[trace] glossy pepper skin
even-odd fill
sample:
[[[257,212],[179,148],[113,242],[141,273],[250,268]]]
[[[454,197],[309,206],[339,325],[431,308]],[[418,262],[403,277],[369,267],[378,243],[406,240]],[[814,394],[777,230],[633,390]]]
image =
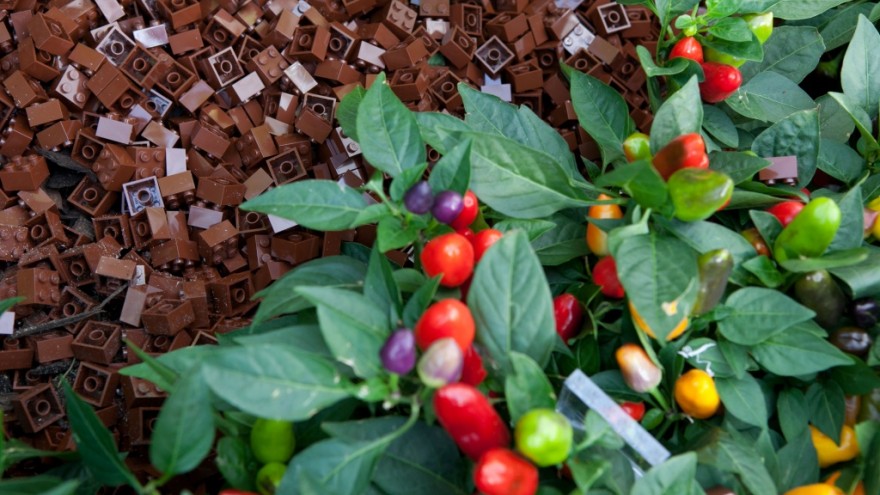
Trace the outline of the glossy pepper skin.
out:
[[[679,136],[668,143],[653,157],[652,164],[664,180],[668,180],[676,171],[686,168],[706,169],[709,165],[709,160],[703,138],[699,133],[690,133]]]
[[[686,58],[700,63],[704,63],[704,55],[703,48],[697,39],[691,36],[686,36],[678,41],[673,47],[669,55],[669,60],[672,60],[676,58]]]
[[[836,483],[837,479],[841,476],[841,471],[836,471],[824,481],[824,484],[836,487]],[[850,495],[865,495],[864,483],[860,480]]]
[[[645,412],[645,404],[642,402],[624,402],[619,405],[633,420],[637,421],[641,421],[644,416]]]
[[[676,381],[674,388],[674,397],[679,406],[685,414],[697,419],[706,419],[713,416],[717,411],[720,405],[720,398],[717,391],[714,380],[708,373],[699,369],[692,369],[679,377]]]
[[[739,89],[742,83],[742,76],[739,70],[735,67],[729,65],[713,62],[704,62],[702,66],[705,78],[703,82],[699,83],[701,95],[704,101],[708,103],[717,103],[723,101]]]
[[[712,62],[737,68],[743,65],[746,61],[745,59],[724,53],[707,46],[704,51],[706,62]]]
[[[592,272],[593,282],[599,287],[602,294],[608,297],[616,299],[622,299],[625,295],[625,291],[619,279],[617,272],[616,264],[613,257],[609,255],[600,259],[593,268]]]
[[[733,269],[734,263],[733,257],[729,250],[723,248],[705,252],[698,259],[699,284],[697,297],[691,315],[702,315],[715,307],[724,295],[728,282],[729,277]]]
[[[640,132],[635,132],[627,137],[623,143],[623,148],[625,156],[628,162],[633,162],[642,159],[651,160],[652,156],[650,148],[650,139],[648,135]]]
[[[294,453],[296,444],[293,423],[281,420],[258,418],[252,428],[249,436],[251,448],[257,460],[265,464],[275,462],[286,463]]]
[[[831,486],[826,484],[812,484],[795,488],[784,493],[784,495],[845,495],[844,492],[835,486]]]
[[[510,442],[510,433],[505,423],[482,393],[473,386],[461,383],[453,383],[440,388],[435,394],[433,400],[434,409],[439,422],[462,451],[473,460],[477,460],[486,452],[494,448],[506,448]]]
[[[757,253],[758,255],[769,256],[771,255],[769,248],[760,233],[756,228],[750,228],[741,232],[741,235],[750,243]]]
[[[810,432],[812,441],[817,453],[820,468],[825,468],[838,463],[848,461],[854,459],[859,453],[859,444],[854,430],[851,426],[844,425],[841,432],[839,445],[815,427],[810,424]]]
[[[509,449],[503,448],[496,448],[488,451],[481,456],[474,471],[474,482],[477,489],[482,495],[534,495],[537,491],[539,476],[537,468],[532,464]]]
[[[797,215],[805,206],[801,201],[789,200],[791,201],[784,201],[768,208],[767,212],[772,214],[779,220],[783,227],[786,227]]]
[[[877,324],[880,319],[880,304],[875,299],[869,298],[863,298],[853,302],[852,307],[852,311],[853,317],[857,325],[862,328],[868,329]]]
[[[487,372],[484,366],[482,358],[473,345],[472,345],[464,352],[463,365],[460,382],[473,386],[477,386],[484,381],[487,376]]]
[[[627,343],[618,348],[615,353],[615,357],[619,366],[624,380],[631,389],[637,392],[642,393],[650,391],[656,388],[662,379],[662,371],[649,357],[643,348],[637,344]]]
[[[743,17],[749,25],[749,28],[762,45],[769,39],[773,31],[774,20],[772,12],[767,12],[763,14],[750,14]]]
[[[773,250],[776,260],[780,262],[800,257],[817,257],[824,253],[830,245],[841,223],[841,212],[837,204],[829,198],[821,197],[811,200],[788,226],[784,228],[775,241]]]
[[[599,256],[607,256],[609,252],[607,244],[607,233],[592,223],[588,223],[586,233],[586,241],[588,246],[593,253]],[[618,219],[623,217],[623,213],[620,207],[614,204],[608,204],[606,205],[595,205],[590,207],[588,213],[589,217],[595,219]],[[604,194],[600,194],[598,200],[609,200],[613,198]]]
[[[554,298],[554,312],[556,331],[565,343],[579,334],[583,320],[583,311],[580,303],[574,295],[565,293]]]
[[[473,245],[463,236],[457,233],[447,233],[439,236],[427,242],[419,257],[424,270],[428,277],[433,277],[437,275],[442,275],[440,284],[446,287],[455,287],[465,282],[473,272],[475,258]]]
[[[463,352],[473,343],[475,332],[475,325],[472,314],[467,306],[457,299],[443,299],[430,306],[421,316],[414,329],[417,347],[424,351],[434,342],[440,339],[450,337],[454,339]]]
[[[800,303],[816,312],[815,321],[824,328],[831,329],[838,325],[847,303],[846,297],[831,276],[825,269],[804,274],[797,279],[794,285],[795,296]]]
[[[566,460],[571,450],[573,439],[573,429],[567,418],[553,409],[539,408],[530,411],[521,417],[517,422],[514,433],[517,450],[539,467],[545,467],[560,464]]]
[[[634,325],[640,330],[651,337],[657,339],[655,334],[637,311],[632,303],[629,301],[628,305]],[[688,327],[690,321],[688,317],[683,317],[680,323],[667,335],[666,340],[669,341],[673,340],[683,334]]]
[[[708,169],[690,168],[685,168],[677,171],[670,176],[668,180],[669,193],[674,207],[674,216],[680,220],[688,222],[693,221],[705,220],[725,205],[731,198],[734,187],[732,179],[724,173]]]

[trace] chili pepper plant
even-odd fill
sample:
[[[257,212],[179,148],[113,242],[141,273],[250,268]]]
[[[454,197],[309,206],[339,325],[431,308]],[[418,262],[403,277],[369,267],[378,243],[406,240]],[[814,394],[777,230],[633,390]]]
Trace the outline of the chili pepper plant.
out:
[[[648,78],[654,119],[649,133],[638,134],[622,95],[589,75],[564,66],[579,124],[597,142],[602,159],[594,163],[572,153],[562,136],[527,108],[513,106],[461,84],[464,118],[437,112],[412,113],[397,99],[381,73],[368,89],[357,88],[338,105],[338,121],[376,172],[359,190],[328,180],[304,180],[278,187],[242,205],[242,209],[287,218],[310,230],[339,231],[377,223],[375,246],[345,243],[342,254],[301,264],[256,296],[260,302],[251,327],[218,336],[219,345],[184,348],[124,369],[121,373],[144,378],[170,393],[155,423],[149,457],[157,476],[147,481],[134,477],[94,412],[66,387],[66,405],[77,448],[60,466],[33,478],[0,481],[2,493],[95,493],[99,486],[129,485],[138,494],[161,494],[164,483],[200,467],[220,470],[229,494],[248,492],[292,494],[515,494],[880,493],[880,346],[877,342],[880,292],[880,146],[876,129],[880,99],[880,4],[861,1],[722,0],[627,0],[651,8],[663,28],[656,53],[637,48]],[[631,457],[623,442],[592,410],[578,424],[556,411],[564,378],[581,370],[672,454],[653,468]],[[0,436],[0,471],[28,457],[49,455]],[[797,172],[775,181],[759,180],[775,157],[795,157]],[[406,266],[397,266],[382,253],[402,249],[412,253]],[[429,164],[428,145],[442,156]]]

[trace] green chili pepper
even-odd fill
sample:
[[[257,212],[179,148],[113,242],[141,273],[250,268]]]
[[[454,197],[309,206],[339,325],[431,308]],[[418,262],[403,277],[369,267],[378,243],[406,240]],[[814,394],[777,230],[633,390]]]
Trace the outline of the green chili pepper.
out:
[[[794,285],[795,296],[802,304],[816,312],[815,321],[825,328],[831,329],[838,326],[846,305],[846,298],[829,273],[825,269],[805,274],[796,281]]]
[[[668,182],[669,192],[674,208],[675,217],[684,221],[694,221],[706,219],[727,203],[732,195],[734,184],[730,177],[723,173],[709,169],[693,168],[683,168],[670,175]]]
[[[841,223],[841,212],[837,204],[828,197],[820,197],[811,201],[803,209],[780,234],[775,241],[773,250],[776,260],[780,262],[793,258],[804,257],[817,257],[824,253],[830,245]]]
[[[714,308],[724,295],[731,272],[734,264],[732,254],[726,249],[722,248],[704,253],[698,258],[699,286],[697,298],[691,314],[696,315],[704,314]]]
[[[751,31],[758,39],[762,45],[768,40],[773,31],[773,12],[768,12],[763,14],[751,14],[743,17],[747,22]]]
[[[652,154],[650,148],[650,139],[648,135],[640,132],[635,132],[624,140],[623,145],[624,153],[628,162],[633,162],[641,159],[650,160],[652,159]]]

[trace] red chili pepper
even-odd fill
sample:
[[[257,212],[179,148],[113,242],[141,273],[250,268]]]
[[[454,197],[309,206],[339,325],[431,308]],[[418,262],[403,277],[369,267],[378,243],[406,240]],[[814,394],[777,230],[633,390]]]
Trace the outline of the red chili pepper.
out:
[[[460,382],[477,387],[487,377],[487,372],[484,367],[482,358],[472,344],[464,353],[463,362],[463,367]]]
[[[434,395],[433,402],[435,413],[440,423],[462,451],[472,459],[477,461],[483,453],[494,448],[506,448],[510,442],[510,434],[509,429],[484,395],[473,386],[463,383],[454,383],[442,387]]]
[[[641,421],[644,416],[645,412],[645,407],[644,403],[640,402],[624,402],[619,405],[633,420],[637,421]]]
[[[625,291],[618,277],[615,260],[610,255],[600,259],[592,269],[593,283],[599,286],[601,293],[610,298],[621,299],[625,296]]]
[[[684,58],[692,60],[702,64],[704,60],[703,49],[700,43],[693,37],[684,37],[675,44],[670,53],[669,60],[676,58]]]
[[[709,161],[704,140],[699,133],[688,133],[680,136],[672,140],[657,153],[652,162],[655,168],[666,181],[677,170],[691,167],[705,169],[709,167]]]
[[[532,464],[509,449],[498,448],[490,450],[481,456],[474,472],[474,480],[476,488],[484,495],[534,495],[537,491],[539,476],[537,468]]]
[[[786,227],[797,215],[800,211],[804,208],[805,204],[799,201],[793,200],[785,201],[776,204],[767,209],[767,212],[771,213],[779,220],[783,227]]]
[[[702,99],[706,102],[711,103],[721,102],[738,90],[742,82],[742,77],[739,69],[728,65],[712,62],[706,62],[701,65],[704,72],[704,82],[699,84]]]
[[[564,342],[578,335],[580,331],[583,319],[583,312],[579,301],[571,294],[562,294],[554,298],[554,313],[557,332]]]

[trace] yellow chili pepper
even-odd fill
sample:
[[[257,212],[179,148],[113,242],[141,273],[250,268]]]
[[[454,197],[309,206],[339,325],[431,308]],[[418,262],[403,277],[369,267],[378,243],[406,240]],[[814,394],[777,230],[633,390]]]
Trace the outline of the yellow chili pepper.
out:
[[[590,222],[587,227],[586,236],[586,242],[591,252],[601,257],[607,256],[609,252],[607,244],[607,233]],[[609,204],[607,205],[596,205],[589,208],[588,217],[595,219],[617,219],[622,218],[623,213],[619,205]],[[601,193],[598,198],[600,200],[608,200],[613,199],[609,196]]]
[[[857,438],[854,430],[851,426],[844,425],[841,431],[840,444],[836,443],[829,437],[810,424],[811,437],[818,456],[819,467],[824,468],[842,462],[848,461],[856,457],[859,453],[859,447]]]
[[[845,495],[844,492],[835,486],[831,486],[821,483],[816,484],[806,485],[788,491],[783,495]]]
[[[823,482],[827,485],[836,486],[836,481],[841,475],[841,471],[836,471]],[[860,481],[859,482],[856,487],[853,491],[851,495],[865,495],[864,483]]]
[[[707,419],[716,413],[720,404],[720,398],[717,391],[714,380],[709,374],[702,370],[692,369],[679,377],[674,386],[674,398],[684,413],[696,419]]]
[[[656,366],[642,347],[636,344],[628,343],[618,348],[615,354],[617,361],[624,379],[628,386],[635,391],[641,393],[648,392],[656,388],[662,379],[662,370]]]
[[[657,337],[641,316],[637,311],[631,301],[628,305],[634,325],[640,330],[649,336],[656,339]],[[685,315],[678,325],[666,336],[666,340],[669,341],[673,340],[683,334],[688,327],[689,323],[689,318]]]

